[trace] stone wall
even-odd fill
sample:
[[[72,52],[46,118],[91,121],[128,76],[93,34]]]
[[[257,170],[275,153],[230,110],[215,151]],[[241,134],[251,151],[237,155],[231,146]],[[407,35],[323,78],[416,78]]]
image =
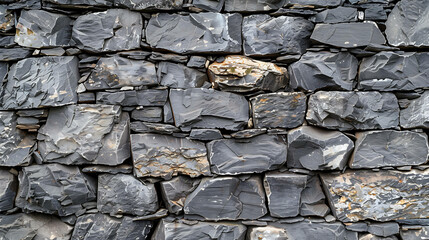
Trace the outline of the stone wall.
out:
[[[0,0],[0,77],[2,81],[0,107],[0,239],[124,239],[313,240],[429,239],[429,169],[428,161],[429,95],[429,32],[429,0],[69,0]]]

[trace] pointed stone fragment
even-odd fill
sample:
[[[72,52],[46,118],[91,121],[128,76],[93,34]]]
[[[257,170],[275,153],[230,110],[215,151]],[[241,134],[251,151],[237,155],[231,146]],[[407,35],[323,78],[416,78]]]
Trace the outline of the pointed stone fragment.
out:
[[[17,193],[18,181],[16,177],[13,174],[6,170],[0,169],[0,212],[8,211],[14,207],[14,201]],[[1,219],[0,221],[0,227],[1,225]]]
[[[200,181],[199,179],[193,179],[186,176],[178,176],[171,179],[172,180],[162,181],[160,184],[161,192],[164,202],[168,209],[170,213],[178,214],[182,212],[186,197],[195,190],[195,188],[199,185]]]
[[[425,128],[425,129],[429,128],[429,91],[425,91],[420,97],[415,99],[411,100],[409,106],[406,108],[401,110],[400,115],[400,123],[401,127],[409,129],[412,128]]]

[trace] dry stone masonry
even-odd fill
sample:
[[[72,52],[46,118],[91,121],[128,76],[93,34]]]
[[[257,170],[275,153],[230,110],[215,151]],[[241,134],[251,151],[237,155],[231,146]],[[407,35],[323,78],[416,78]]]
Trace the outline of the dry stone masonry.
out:
[[[0,240],[11,240],[105,240],[417,240],[429,238],[429,1],[425,0],[0,0]]]

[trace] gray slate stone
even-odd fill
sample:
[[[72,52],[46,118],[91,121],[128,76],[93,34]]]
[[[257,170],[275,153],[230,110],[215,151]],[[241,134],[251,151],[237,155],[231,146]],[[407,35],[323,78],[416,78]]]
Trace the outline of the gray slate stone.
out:
[[[72,33],[71,19],[65,15],[53,13],[42,10],[32,10],[26,11],[22,11],[18,22],[16,28],[15,42],[22,46],[34,48],[66,46],[69,45]]]
[[[82,172],[87,173],[108,173],[112,174],[125,173],[132,173],[133,169],[133,166],[131,165],[122,164],[122,165],[115,166],[97,165],[93,165],[87,166],[82,168]]]
[[[429,20],[429,16],[427,13],[429,10],[429,4],[424,0],[402,0],[397,3],[391,13],[390,13],[386,22],[386,28],[385,32],[390,45],[404,47],[429,47],[429,39],[427,36],[427,23]]]
[[[259,135],[263,134],[267,132],[267,129],[263,128],[264,129],[247,129],[232,133],[231,136],[231,137],[239,139],[245,139],[255,137]]]
[[[52,57],[28,58],[20,61],[12,65],[9,72],[7,82],[4,86],[2,104],[4,109],[22,109],[63,106],[77,103],[77,96],[76,89],[79,78],[78,65],[78,61],[76,57],[68,56],[63,57]]]
[[[76,43],[74,44],[81,49],[96,53],[100,52],[104,52],[128,50],[140,48],[140,45],[142,33],[142,17],[140,13],[130,11],[123,9],[110,9],[106,11],[88,14],[79,16],[74,23],[73,28],[72,40]]]
[[[140,133],[153,133],[166,134],[170,134],[170,135],[176,132],[180,132],[180,129],[179,129],[172,125],[159,123],[142,122],[138,121],[134,121],[130,123],[130,129],[135,132]]]
[[[158,66],[157,75],[160,82],[160,85],[169,87],[170,88],[197,88],[205,86],[203,85],[208,85],[208,81],[207,74],[198,70],[184,66],[185,65],[168,62],[160,62]]]
[[[429,213],[428,209],[429,193],[427,182],[429,178],[429,170],[422,171],[414,170],[404,172],[391,170],[389,171],[384,170],[376,172],[369,170],[362,170],[360,171],[351,171],[341,174],[321,174],[321,179],[325,189],[331,208],[338,220],[345,222],[355,222],[367,219],[378,221],[390,221],[394,220],[428,218]]]
[[[245,139],[225,139],[210,141],[207,145],[208,154],[212,172],[221,175],[233,175],[251,173],[258,173],[270,170],[274,170],[279,168],[286,162],[287,150],[287,146],[282,137],[274,135],[261,135],[253,138]]]
[[[400,235],[402,239],[413,240],[420,240],[425,238],[429,238],[429,226],[421,226],[421,228],[419,229],[401,229],[400,231]]]
[[[215,239],[220,240],[244,240],[245,238],[247,228],[244,225],[236,223],[224,222],[212,223],[214,222],[198,222],[192,225],[177,221],[175,222],[168,222],[166,219],[162,219],[156,229],[152,238],[159,240],[173,240],[177,239],[186,240],[192,240],[196,239],[201,240],[211,240]]]
[[[132,153],[135,171],[135,175],[138,177],[157,177],[170,178],[180,173],[194,177],[202,175],[210,175],[209,163],[207,159],[207,151],[204,144],[200,142],[186,139],[187,138],[176,138],[168,135],[148,134],[131,134],[131,141]]]
[[[0,169],[0,212],[7,211],[14,208],[14,201],[17,193],[18,181],[16,177],[13,174],[6,170]],[[2,221],[0,219],[0,227]]]
[[[226,220],[249,219],[257,219],[265,215],[267,211],[265,204],[265,196],[261,179],[257,176],[252,176],[252,177],[240,179],[232,177],[203,178],[198,186],[191,194],[187,196],[184,207],[185,216],[190,215],[195,215],[201,217],[206,220]]]
[[[215,128],[235,131],[243,129],[247,124],[249,118],[248,103],[246,99],[243,96],[231,93],[218,91],[212,89],[193,88],[185,90],[177,89],[170,89],[170,100],[175,122],[175,126],[180,128],[184,131],[189,131],[193,128]]]
[[[17,61],[31,56],[33,51],[27,48],[0,48],[0,61]]]
[[[343,7],[342,6],[335,8],[331,9],[327,9],[314,15],[309,18],[312,22],[319,23],[335,23],[352,22],[356,22],[358,19],[358,12],[356,8],[348,7]]]
[[[192,13],[186,16],[175,14],[162,13],[152,16],[146,29],[146,38],[147,42],[152,48],[168,50],[180,54],[203,53],[237,53],[241,52],[241,26],[242,16],[239,14],[224,14],[208,12],[206,13]]]
[[[111,217],[106,214],[96,213],[98,214],[88,214],[78,217],[72,235],[71,240],[94,240],[103,239],[126,240],[130,239],[139,240],[143,240],[148,239],[148,236],[153,226],[152,221],[133,221],[132,217],[125,216],[119,219]]]
[[[282,173],[271,172],[265,174],[264,183],[265,190],[268,201],[268,207],[270,211],[270,215],[273,217],[287,218],[288,217],[294,217],[298,215],[300,211],[300,206],[301,194],[306,184],[307,180],[307,176],[288,172]]]
[[[330,212],[330,208],[325,204],[325,196],[323,192],[319,178],[316,174],[315,176],[308,177],[308,181],[307,181],[306,185],[301,194],[301,198],[300,215],[303,216],[315,216],[324,217]]]
[[[118,7],[122,7],[134,10],[179,10],[181,9],[184,2],[184,0],[173,0],[175,1],[167,0],[114,0],[114,6]]]
[[[109,7],[113,6],[113,2],[117,0],[42,0],[44,4],[54,4],[56,5],[65,7],[86,8],[89,6],[96,7]]]
[[[386,40],[380,30],[375,23],[371,22],[366,22],[362,23],[350,23],[328,24],[317,24],[311,36],[311,40],[313,40],[325,44],[332,45],[336,47],[351,48],[366,46],[370,44],[385,44]]]
[[[361,235],[359,238],[359,240],[397,240],[399,239],[395,236],[384,237],[380,237],[369,233],[367,234]]]
[[[312,125],[324,127],[329,129],[348,130],[358,129],[360,130],[383,129],[394,128],[398,126],[399,120],[399,107],[397,99],[394,94],[390,93],[368,92],[358,92],[320,91],[311,95],[309,99],[306,120]]]
[[[429,152],[428,138],[426,134],[409,131],[403,131],[386,130],[382,131],[372,131],[355,133],[357,138],[355,148],[350,163],[349,162],[351,168],[375,168],[393,166],[415,166],[423,164],[428,160]]]
[[[127,113],[121,113],[120,107],[116,106],[103,105],[79,104],[59,108],[51,109],[46,124],[38,131],[39,149],[44,162],[55,162],[68,165],[73,164],[89,164],[112,165],[118,165],[122,163],[130,157],[129,128],[129,117]]]
[[[78,167],[66,166],[58,164],[46,164],[42,165],[34,165],[23,168],[19,175],[19,184],[18,194],[15,202],[16,206],[26,211],[32,211],[63,216],[68,216],[76,213],[82,210],[82,204],[92,201],[96,199],[96,181],[82,173]]]
[[[106,213],[112,216],[120,214],[120,215],[125,214],[135,215],[139,216],[151,214],[157,211],[158,207],[158,200],[155,185],[150,183],[144,184],[134,177],[135,176],[124,174],[102,174],[98,176],[97,208],[102,213]]]
[[[303,6],[322,7],[335,7],[340,5],[345,1],[343,0],[326,0],[322,1],[318,0],[286,0],[285,5],[286,6],[293,6],[295,5],[299,7],[300,5]]]
[[[199,185],[200,181],[199,179],[193,179],[186,176],[180,176],[182,175],[170,179],[172,180],[164,181],[160,182],[160,187],[163,200],[168,209],[170,213],[178,214],[182,212],[186,197],[195,190],[195,188]]]
[[[364,58],[360,64],[359,81],[359,88],[365,90],[394,91],[403,91],[414,90],[420,88],[427,88],[429,85],[429,53],[402,52],[381,52],[368,58]]]
[[[398,234],[399,232],[399,224],[394,222],[386,222],[384,223],[373,223],[369,224],[368,232],[377,236],[387,237],[393,235]]]
[[[290,76],[290,86],[295,89],[300,89],[312,91],[324,89],[339,90],[352,90],[356,84],[355,78],[356,78],[358,67],[358,61],[354,56],[347,52],[332,53],[328,52],[307,52],[302,56],[300,60],[290,65],[288,69]]]
[[[346,166],[353,149],[354,145],[352,140],[342,133],[338,131],[329,131],[310,126],[303,126],[296,129],[290,130],[288,133],[288,157],[287,166],[291,168],[305,168],[309,170],[342,170]]]
[[[120,105],[124,107],[129,106],[148,106],[146,107],[155,106],[163,106],[167,102],[168,96],[168,90],[158,89],[144,89],[146,90],[132,91],[105,92],[96,92],[96,100],[97,104]]]
[[[305,93],[297,92],[279,92],[275,93],[261,94],[254,97],[250,98],[252,109],[253,123],[255,128],[293,128],[302,125],[305,117],[305,113],[307,106]]]
[[[303,54],[309,45],[309,38],[314,26],[311,22],[303,18],[299,17],[279,16],[281,17],[272,17],[268,15],[253,15],[245,17],[244,16],[242,29],[244,54],[250,56],[280,55],[281,54]]]
[[[195,7],[211,12],[220,12],[222,9],[224,5],[225,0],[193,0],[192,3]]]
[[[113,57],[101,58],[87,80],[84,84],[87,90],[99,90],[132,86],[144,86],[157,85],[158,83],[155,66],[153,63],[140,60],[132,60],[114,55]]]
[[[205,141],[209,141],[218,139],[222,139],[223,137],[222,133],[217,129],[192,129],[189,136],[190,138],[191,139]]]
[[[152,122],[162,122],[163,118],[163,108],[161,107],[146,107],[142,109],[136,109],[131,112],[131,118],[135,120],[141,121]]]
[[[0,5],[0,32],[8,32],[14,29],[15,27],[15,17],[13,11],[9,10],[6,6]]]
[[[409,105],[406,109],[402,109],[400,113],[400,123],[401,127],[406,128],[429,128],[429,114],[427,114],[429,111],[429,91],[425,91],[419,98],[411,100]]]
[[[276,10],[280,8],[284,5],[285,1],[286,0],[225,0],[225,11],[230,12],[259,12]]]

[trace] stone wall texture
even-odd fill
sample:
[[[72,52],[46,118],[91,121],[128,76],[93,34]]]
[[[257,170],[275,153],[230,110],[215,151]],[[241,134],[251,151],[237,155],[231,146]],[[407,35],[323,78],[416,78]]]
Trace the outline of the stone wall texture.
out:
[[[274,240],[429,240],[429,0],[0,0],[0,240]]]

